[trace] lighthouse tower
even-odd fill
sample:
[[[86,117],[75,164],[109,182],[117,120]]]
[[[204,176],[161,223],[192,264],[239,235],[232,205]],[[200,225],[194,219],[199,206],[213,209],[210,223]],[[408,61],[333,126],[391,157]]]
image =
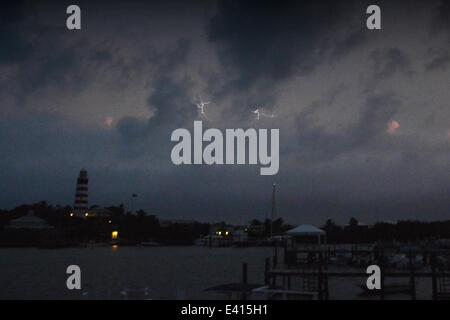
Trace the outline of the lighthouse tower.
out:
[[[77,216],[85,216],[86,213],[88,213],[88,175],[86,170],[82,169],[79,174],[79,176],[77,180],[75,197],[74,206],[74,214]]]

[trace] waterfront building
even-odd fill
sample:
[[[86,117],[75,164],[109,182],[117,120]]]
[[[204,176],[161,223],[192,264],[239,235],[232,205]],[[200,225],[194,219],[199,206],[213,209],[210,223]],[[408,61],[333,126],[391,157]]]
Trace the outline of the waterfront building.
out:
[[[297,227],[286,232],[286,235],[291,237],[291,245],[293,246],[303,244],[313,244],[320,245],[326,243],[326,234],[323,230],[311,225],[304,224]]]
[[[102,207],[91,207],[91,209],[89,209],[89,216],[100,217],[109,218],[113,216],[113,212],[110,209]]]
[[[248,233],[245,228],[238,228],[232,233],[233,237],[233,242],[238,243],[247,243],[248,241]]]
[[[45,220],[35,216],[33,211],[29,211],[27,215],[11,220],[9,224],[4,228],[9,229],[13,229],[20,230],[18,229],[40,230],[53,229],[53,227],[49,225],[48,224]]]

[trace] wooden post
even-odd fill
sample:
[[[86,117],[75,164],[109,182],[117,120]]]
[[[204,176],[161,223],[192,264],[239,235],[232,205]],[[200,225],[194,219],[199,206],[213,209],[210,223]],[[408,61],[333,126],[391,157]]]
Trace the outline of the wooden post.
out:
[[[247,284],[248,283],[247,270],[247,263],[243,263],[242,266],[242,280],[243,284]],[[243,293],[242,296],[242,300],[247,300],[247,293]]]
[[[329,245],[327,248],[327,259],[326,257],[327,264],[330,260],[331,252],[331,248]]]
[[[351,260],[353,263],[354,259],[354,246],[352,243],[351,248]]]
[[[436,265],[436,256],[434,252],[431,255],[431,261],[432,279],[432,298],[433,300],[437,300],[437,284]]]
[[[278,259],[278,252],[277,247],[276,245],[274,249],[273,263],[273,267],[274,269],[277,265]]]
[[[410,276],[410,282],[411,294],[412,300],[416,300],[415,280],[415,273],[413,261],[413,256],[411,253],[409,257]]]
[[[384,264],[385,266],[384,259],[384,252],[382,248],[380,251],[380,273],[381,271],[380,280],[381,285],[380,294],[380,299],[383,300],[385,299],[384,280],[385,276],[384,275]]]
[[[265,272],[264,270],[265,278],[265,285],[269,286],[270,284],[269,270],[270,268],[270,258],[266,258],[265,261]]]
[[[330,261],[329,259],[330,255],[328,253],[328,257],[325,261],[324,268],[325,272],[324,281],[324,292],[325,294],[324,299],[328,300],[329,298],[329,293],[328,276],[328,265]]]
[[[323,255],[321,251],[319,254],[319,267],[318,282],[319,300],[323,300],[324,295],[323,294]]]
[[[242,282],[243,284],[247,284],[248,283],[248,279],[247,275],[248,277],[247,268],[247,263],[243,263],[242,266]]]
[[[287,278],[287,287],[289,291],[291,288],[291,278],[289,275]]]

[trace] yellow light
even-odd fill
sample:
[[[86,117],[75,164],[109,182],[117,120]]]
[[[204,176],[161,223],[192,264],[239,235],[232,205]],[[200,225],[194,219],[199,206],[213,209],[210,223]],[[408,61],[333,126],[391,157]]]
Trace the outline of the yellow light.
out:
[[[218,235],[220,236],[222,232],[220,231],[218,231]]]
[[[85,217],[88,217],[89,214],[87,213],[85,213]]]
[[[118,237],[118,231],[112,231],[112,235],[111,236],[113,240],[117,239]]]
[[[228,236],[229,232],[227,231],[226,230],[225,235]]]

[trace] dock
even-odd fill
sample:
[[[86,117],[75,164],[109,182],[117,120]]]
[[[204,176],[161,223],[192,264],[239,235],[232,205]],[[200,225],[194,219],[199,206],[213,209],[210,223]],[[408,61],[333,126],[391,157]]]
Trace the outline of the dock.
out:
[[[360,288],[368,295],[377,295],[383,300],[388,295],[400,293],[407,294],[413,300],[417,298],[416,279],[421,278],[429,279],[432,288],[431,299],[436,300],[445,300],[450,299],[450,270],[443,270],[437,263],[437,255],[448,251],[442,250],[408,250],[407,255],[409,262],[406,270],[398,270],[387,266],[387,259],[386,252],[381,248],[370,249],[353,246],[349,249],[338,248],[339,253],[343,253],[350,257],[350,261],[354,261],[357,256],[365,255],[368,259],[366,267],[373,263],[381,268],[381,289],[369,290],[366,286],[366,279],[371,275],[366,273],[364,269],[360,271],[330,271],[331,258],[336,256],[337,246],[324,246],[319,249],[305,248],[289,248],[285,246],[283,251],[284,257],[280,264],[277,249],[274,249],[274,256],[266,258],[265,267],[265,290],[271,288],[275,289],[274,293],[279,292],[281,288],[288,292],[311,293],[311,297],[320,300],[330,299],[329,288],[329,278],[361,278]],[[414,262],[419,254],[423,259],[427,264],[428,271],[419,270]],[[401,280],[408,279],[407,284],[386,284],[387,280]]]

